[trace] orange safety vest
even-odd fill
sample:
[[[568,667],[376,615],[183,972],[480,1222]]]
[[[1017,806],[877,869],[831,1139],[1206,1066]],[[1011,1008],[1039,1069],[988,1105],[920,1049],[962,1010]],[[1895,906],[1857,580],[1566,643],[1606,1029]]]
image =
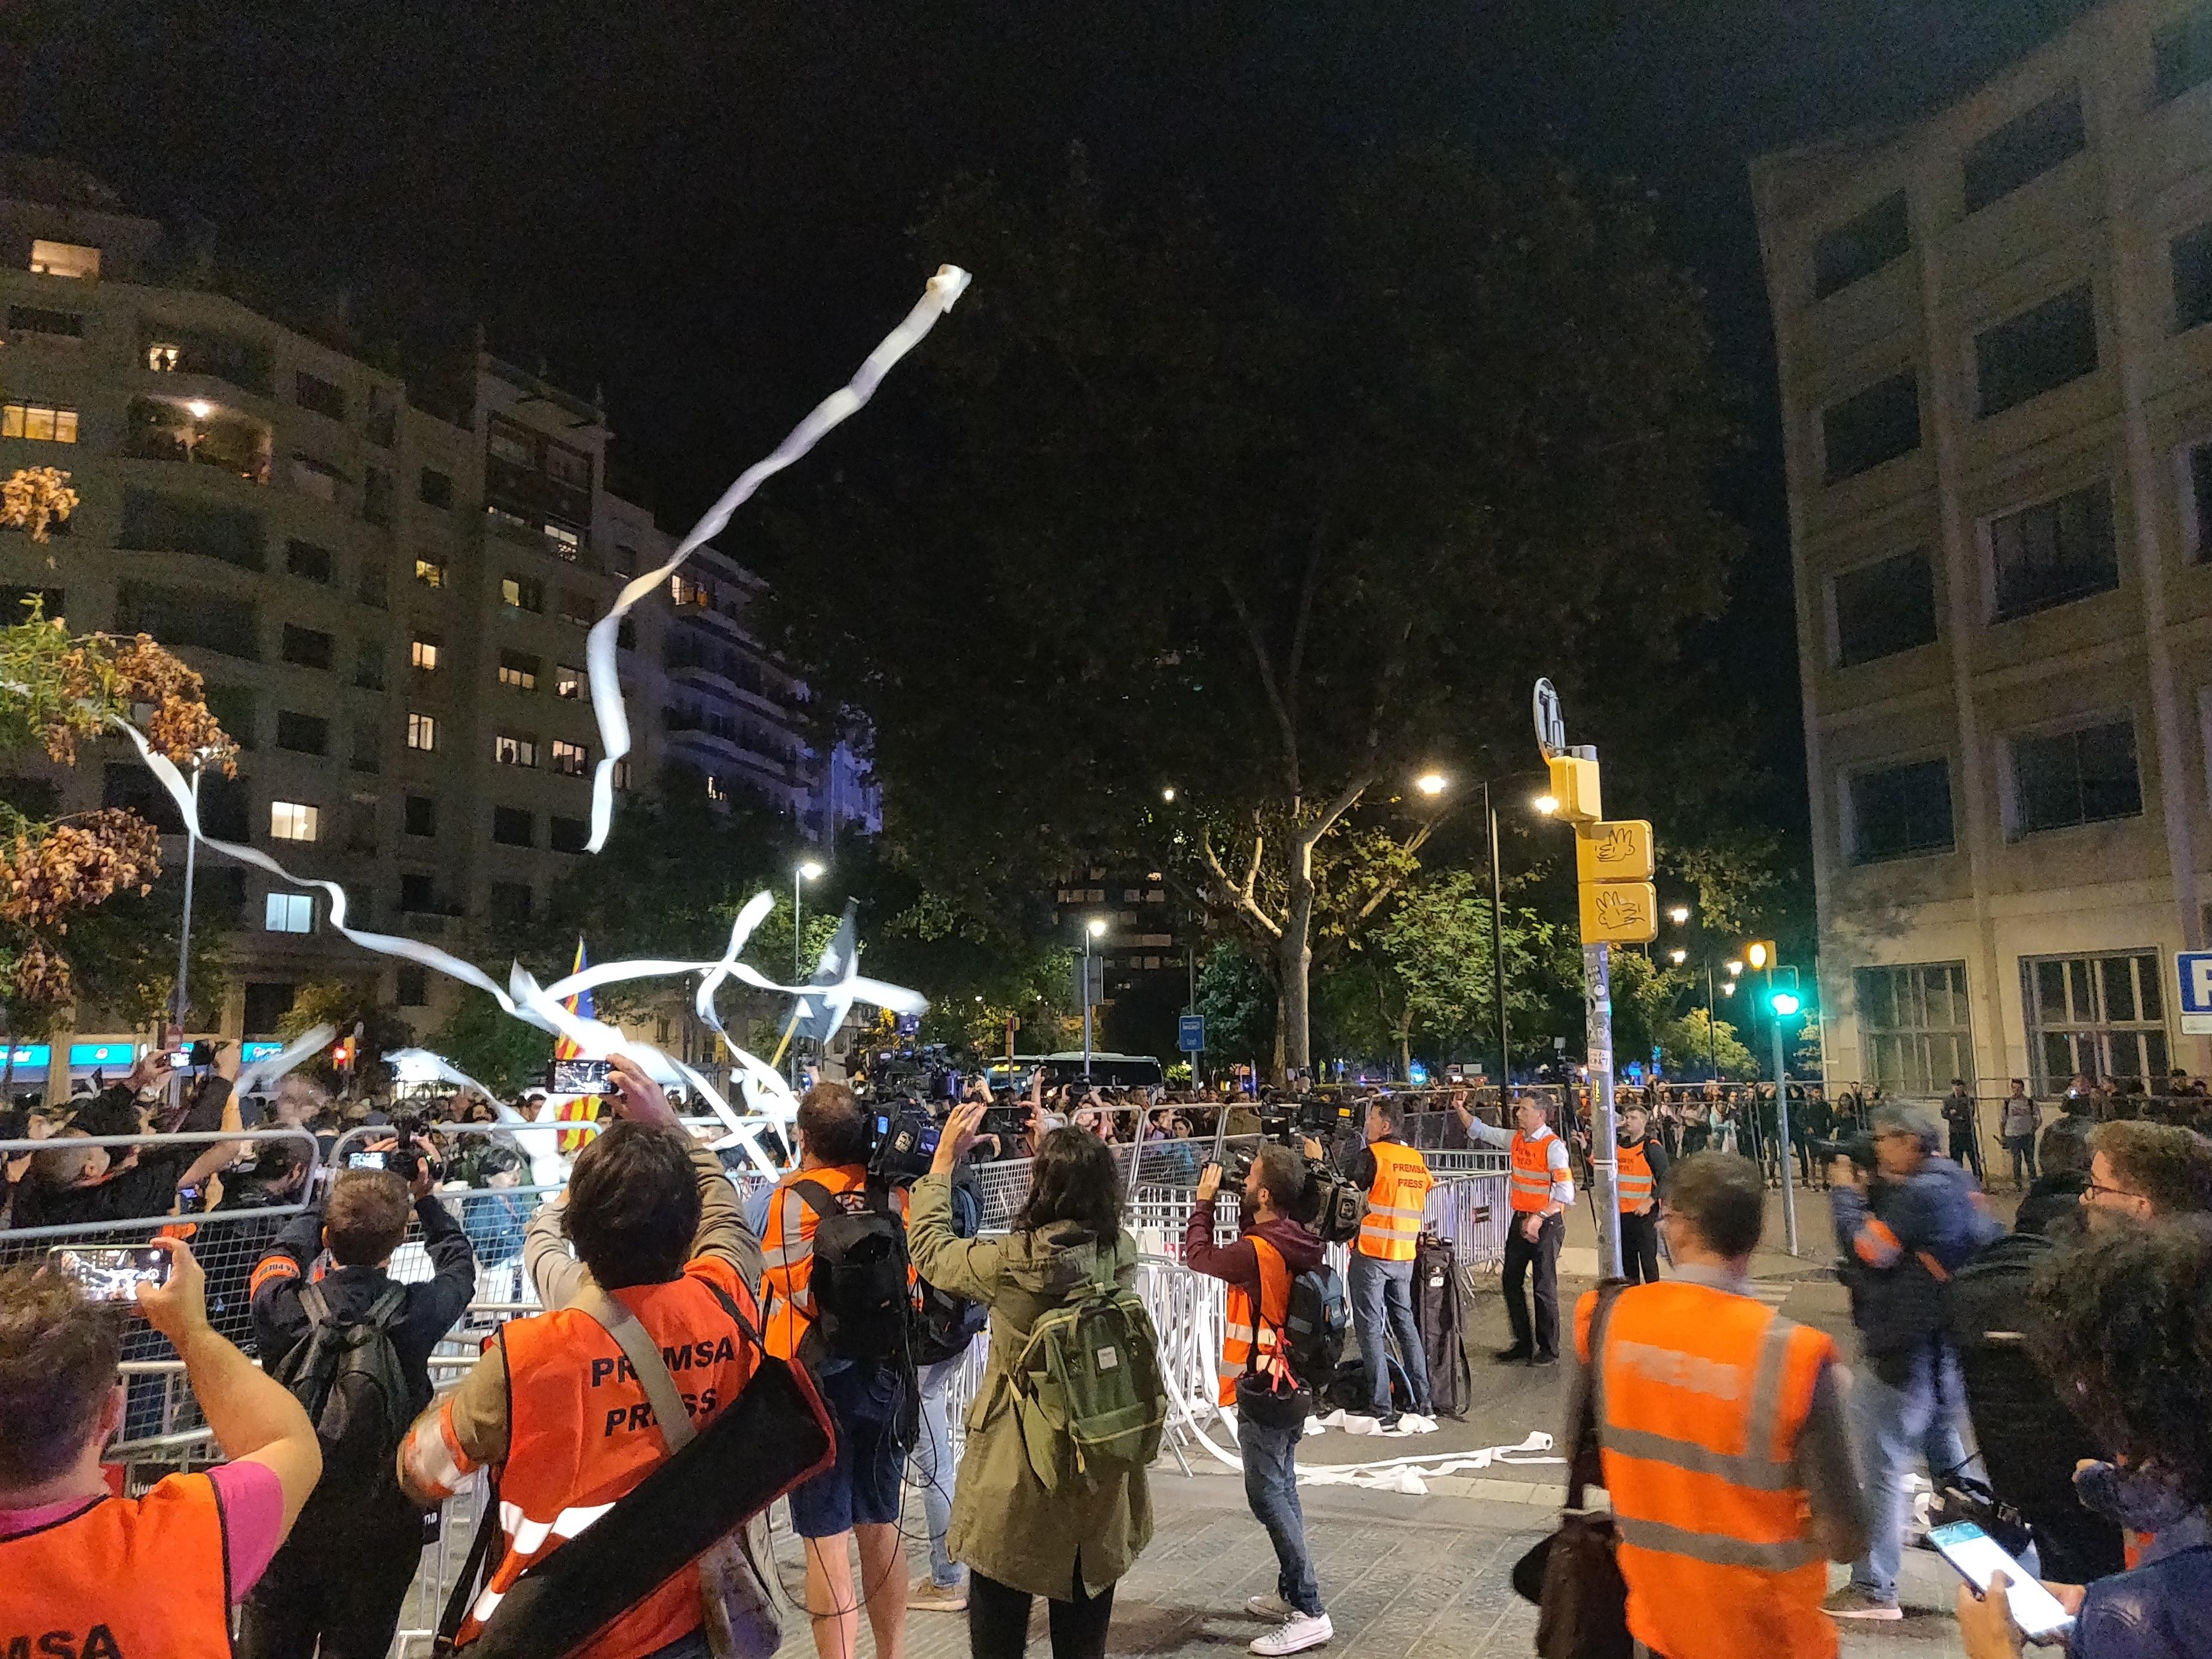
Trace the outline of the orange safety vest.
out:
[[[64,1520],[0,1540],[0,1652],[169,1659],[229,1659],[232,1650],[221,1505],[213,1483],[203,1474],[165,1477],[143,1498],[97,1498]]]
[[[770,1354],[788,1360],[797,1358],[799,1344],[812,1323],[814,1310],[811,1282],[814,1236],[821,1218],[793,1188],[800,1181],[814,1182],[849,1210],[859,1210],[868,1176],[863,1165],[853,1164],[798,1171],[785,1176],[771,1196],[763,1243],[765,1320],[763,1337]],[[902,1188],[892,1195],[893,1212],[904,1219],[908,1194]],[[910,1286],[919,1282],[910,1265],[908,1277]]]
[[[1224,1340],[1217,1370],[1218,1404],[1235,1405],[1237,1380],[1252,1367],[1255,1354],[1263,1357],[1276,1351],[1286,1317],[1291,1283],[1286,1262],[1276,1247],[1255,1236],[1251,1238],[1261,1274],[1261,1293],[1255,1327],[1251,1295],[1237,1285],[1228,1286]]]
[[[1428,1194],[1436,1184],[1420,1152],[1395,1141],[1374,1142],[1369,1149],[1376,1159],[1376,1175],[1368,1196],[1368,1207],[1355,1245],[1359,1254],[1395,1262],[1413,1261]]]
[[[1751,1297],[1680,1279],[1624,1290],[1613,1304],[1596,1371],[1603,1483],[1611,1497],[1632,1634],[1669,1659],[1739,1659],[1750,1655],[1832,1659],[1838,1650],[1835,1625],[1820,1610],[1827,1580],[1823,1550],[1808,1534],[1808,1498],[1795,1472],[1794,1454],[1822,1368],[1837,1361],[1837,1350],[1826,1334],[1784,1318]],[[1584,1294],[1577,1310],[1577,1347],[1587,1363],[1596,1296]]]
[[[1655,1198],[1656,1186],[1645,1148],[1647,1143],[1639,1141],[1632,1146],[1617,1145],[1616,1196],[1618,1211],[1624,1215],[1638,1212],[1639,1206]]]
[[[645,1392],[612,1334],[580,1310],[563,1310],[507,1322],[496,1340],[504,1346],[510,1396],[509,1449],[498,1482],[505,1553],[456,1635],[457,1647],[469,1644],[525,1569],[595,1522],[669,1455]],[[751,1317],[752,1300],[734,1267],[712,1256],[695,1259],[676,1281],[620,1289],[609,1294],[638,1319],[659,1350],[696,1424],[703,1426],[734,1400],[753,1374],[755,1351],[704,1280],[710,1280]],[[689,1565],[638,1602],[579,1654],[579,1659],[641,1659],[701,1626],[701,1594],[696,1568]]]
[[[1539,1212],[1549,1206],[1554,1179],[1548,1157],[1549,1148],[1559,1138],[1547,1127],[1533,1138],[1517,1129],[1510,1145],[1510,1204],[1514,1212],[1527,1213]]]

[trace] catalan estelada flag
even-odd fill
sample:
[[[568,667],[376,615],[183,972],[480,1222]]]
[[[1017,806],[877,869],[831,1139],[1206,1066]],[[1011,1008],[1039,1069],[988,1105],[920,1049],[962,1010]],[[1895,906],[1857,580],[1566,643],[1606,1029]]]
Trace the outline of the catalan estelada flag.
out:
[[[562,1099],[556,1103],[556,1116],[560,1121],[589,1121],[595,1120],[599,1102],[595,1097],[580,1097]],[[587,988],[564,1000],[564,1006],[571,1012],[586,1018],[595,1018],[592,992]],[[574,1154],[591,1136],[582,1132],[562,1132],[556,1137],[561,1154]],[[572,1060],[584,1057],[579,1046],[565,1035],[557,1037],[554,1054],[555,1060]],[[588,964],[586,945],[580,937],[571,973],[581,972]]]

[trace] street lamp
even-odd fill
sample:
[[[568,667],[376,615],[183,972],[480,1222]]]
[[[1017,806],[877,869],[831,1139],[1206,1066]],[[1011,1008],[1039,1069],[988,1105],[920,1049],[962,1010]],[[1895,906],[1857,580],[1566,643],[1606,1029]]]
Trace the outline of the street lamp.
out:
[[[1558,799],[1547,793],[1534,798],[1530,804],[1539,812],[1548,817],[1556,813],[1560,809]]]
[[[1675,925],[1680,926],[1687,924],[1692,913],[1689,906],[1684,905],[1677,905],[1671,908],[1668,913],[1669,920]]]
[[[1415,780],[1415,787],[1423,794],[1432,798],[1439,795],[1448,787],[1448,779],[1442,774],[1433,770],[1422,775]]]
[[[1680,966],[1686,963],[1687,955],[1686,950],[1678,948],[1670,951],[1670,960],[1674,965]]]
[[[1738,958],[1727,961],[1725,965],[1728,971],[1732,977],[1740,975],[1744,972],[1745,963]]]
[[[800,862],[793,869],[793,934],[794,986],[803,982],[805,976],[801,924],[802,882],[816,879],[824,873],[824,866],[817,861],[809,859]],[[799,1079],[799,1043],[793,1041],[791,1059],[791,1081],[795,1089]]]
[[[204,750],[194,754],[191,780],[191,822],[187,826],[179,963],[171,1011],[178,1036],[181,1037],[185,1030],[188,1007],[188,979],[198,836],[202,770],[210,753]]]
[[[1173,786],[1163,787],[1162,798],[1164,802],[1170,804],[1174,802],[1176,797],[1176,792]]]
[[[1084,1040],[1084,1075],[1087,1085],[1091,1079],[1093,1044],[1093,1018],[1091,941],[1103,937],[1107,930],[1107,922],[1103,918],[1092,917],[1086,921],[1085,932],[1082,986]]]
[[[1502,934],[1502,878],[1499,824],[1492,794],[1492,786],[1534,774],[1516,774],[1496,779],[1485,779],[1480,785],[1488,842],[1492,907],[1492,978],[1501,1101],[1510,1091],[1510,1036]],[[1449,781],[1443,773],[1431,770],[1414,779],[1415,788],[1433,799],[1449,787]],[[1529,804],[1546,817],[1556,812],[1559,803],[1550,794],[1534,797]]]

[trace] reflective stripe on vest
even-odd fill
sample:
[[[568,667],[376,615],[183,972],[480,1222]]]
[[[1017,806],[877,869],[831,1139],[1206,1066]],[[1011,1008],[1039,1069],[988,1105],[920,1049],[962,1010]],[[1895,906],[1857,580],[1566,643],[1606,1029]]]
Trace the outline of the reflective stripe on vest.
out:
[[[1549,1148],[1558,1143],[1558,1137],[1546,1129],[1538,1139],[1516,1130],[1510,1146],[1510,1201],[1512,1210],[1524,1213],[1540,1212],[1550,1206],[1554,1179],[1549,1158]]]
[[[1389,1261],[1413,1261],[1427,1197],[1435,1182],[1420,1152],[1395,1141],[1374,1142],[1369,1148],[1377,1164],[1356,1247],[1361,1255]]]
[[[765,1306],[763,1339],[769,1352],[779,1358],[792,1359],[813,1318],[811,1282],[814,1235],[821,1219],[793,1188],[796,1182],[811,1181],[837,1199],[865,1189],[866,1170],[858,1164],[799,1171],[784,1177],[771,1196],[763,1245],[765,1270],[762,1289]]]
[[[501,1333],[509,1385],[509,1449],[500,1472],[500,1522],[506,1547],[457,1638],[465,1648],[528,1566],[592,1527],[668,1455],[646,1395],[611,1334],[582,1312],[563,1310],[508,1323]],[[718,1259],[702,1257],[678,1280],[616,1292],[658,1346],[696,1423],[709,1421],[739,1394],[752,1372],[755,1352],[705,1282],[708,1279],[748,1312],[751,1298],[733,1267]],[[686,1568],[639,1601],[580,1652],[594,1659],[640,1659],[700,1628],[700,1592],[696,1568]]]
[[[1218,1402],[1224,1406],[1235,1404],[1237,1379],[1250,1369],[1256,1354],[1264,1356],[1278,1347],[1282,1324],[1287,1319],[1291,1278],[1285,1261],[1275,1247],[1264,1239],[1250,1236],[1261,1275],[1261,1294],[1256,1330],[1251,1297],[1240,1285],[1229,1285],[1224,1346],[1217,1367]]]
[[[1604,1476],[1621,1543],[1619,1561],[1629,1588],[1630,1628],[1639,1641],[1674,1659],[1731,1659],[1747,1653],[1835,1654],[1833,1626],[1819,1610],[1826,1586],[1823,1552],[1807,1534],[1808,1498],[1795,1469],[1796,1449],[1820,1371],[1836,1355],[1824,1334],[1783,1318],[1756,1301],[1707,1285],[1677,1281],[1621,1292],[1595,1366]],[[1591,1296],[1577,1311],[1578,1346],[1586,1352]]]
[[[1618,1145],[1616,1180],[1617,1207],[1621,1213],[1628,1213],[1655,1196],[1655,1184],[1644,1141],[1632,1145]]]
[[[229,1659],[232,1652],[221,1503],[211,1480],[197,1474],[166,1476],[142,1498],[97,1498],[65,1520],[0,1540],[0,1631],[10,1638],[5,1650],[29,1654],[112,1653],[126,1659]]]

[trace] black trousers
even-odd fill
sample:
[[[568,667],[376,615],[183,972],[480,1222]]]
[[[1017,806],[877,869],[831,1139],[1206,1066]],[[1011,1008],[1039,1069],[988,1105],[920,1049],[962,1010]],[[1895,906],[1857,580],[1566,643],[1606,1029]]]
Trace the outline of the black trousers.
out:
[[[242,1607],[237,1659],[316,1659],[319,1639],[320,1659],[383,1659],[390,1648],[411,1581],[420,1563],[425,1534],[421,1517],[410,1510],[403,1521],[388,1516],[373,1528],[337,1531],[298,1528],[277,1552]]]
[[[994,1580],[971,1568],[969,1574],[969,1615],[972,1659],[1021,1659],[1026,1650],[1033,1596]],[[1094,1597],[1085,1595],[1079,1559],[1070,1600],[1048,1599],[1050,1648],[1054,1659],[1104,1659],[1114,1595],[1113,1585]]]
[[[1628,1283],[1657,1284],[1659,1278],[1659,1255],[1656,1210],[1644,1214],[1623,1213],[1620,1216],[1624,1274]]]
[[[1522,1213],[1510,1215],[1503,1265],[1503,1290],[1515,1347],[1532,1348],[1539,1355],[1555,1355],[1558,1351],[1558,1312],[1557,1260],[1564,1237],[1564,1215],[1554,1215],[1544,1219],[1534,1243],[1524,1237]],[[1534,1322],[1522,1287],[1532,1265],[1534,1268]]]

